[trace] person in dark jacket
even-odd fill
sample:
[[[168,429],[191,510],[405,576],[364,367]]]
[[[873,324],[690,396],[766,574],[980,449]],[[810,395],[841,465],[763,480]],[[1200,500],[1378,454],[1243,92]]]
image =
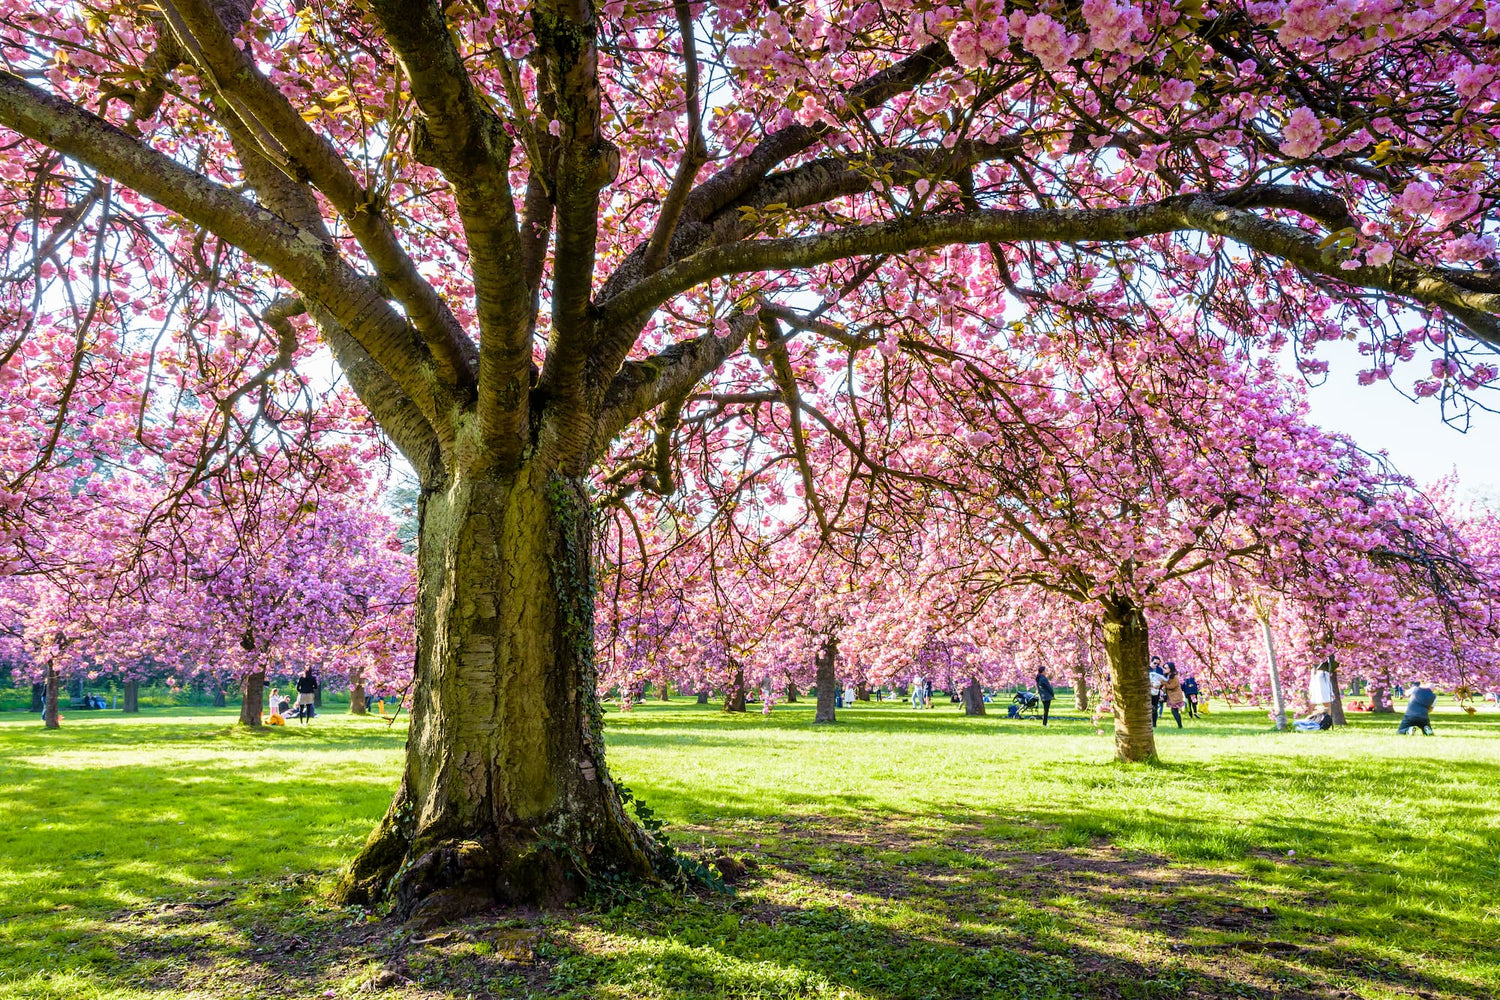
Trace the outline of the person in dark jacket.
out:
[[[1181,689],[1186,701],[1189,717],[1194,719],[1198,718],[1198,701],[1200,689],[1195,677],[1190,675],[1182,679]]]
[[[1045,673],[1045,666],[1039,666],[1035,679],[1036,692],[1042,704],[1043,710],[1043,725],[1047,727],[1050,713],[1050,705],[1054,697],[1054,690]]]
[[[298,678],[296,683],[297,699],[297,717],[305,725],[313,717],[314,700],[318,685],[311,666],[305,669],[303,675]]]
[[[1435,703],[1435,693],[1426,681],[1421,681],[1413,687],[1411,696],[1398,730],[1399,734],[1406,735],[1414,727],[1420,728],[1425,735],[1432,735],[1433,731],[1430,721],[1430,712]]]

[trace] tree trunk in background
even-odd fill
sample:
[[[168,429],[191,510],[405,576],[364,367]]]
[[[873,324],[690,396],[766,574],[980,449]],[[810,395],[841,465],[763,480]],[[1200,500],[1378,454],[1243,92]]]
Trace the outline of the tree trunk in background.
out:
[[[1089,712],[1089,674],[1092,663],[1092,656],[1084,634],[1081,630],[1076,634],[1077,654],[1075,658],[1076,668],[1073,680],[1073,689],[1076,711]]]
[[[734,662],[734,673],[725,692],[725,700],[724,711],[742,713],[746,711],[746,696],[743,669],[739,662]]]
[[[1150,695],[1148,629],[1145,617],[1129,598],[1112,596],[1103,600],[1103,625],[1105,646],[1110,663],[1117,760],[1135,762],[1154,762],[1158,759],[1155,746]]]
[[[871,700],[870,690],[864,681],[862,680],[856,682],[856,700],[868,702]]]
[[[46,684],[41,682],[31,684],[31,704],[30,711],[39,713],[44,711],[45,707],[46,691]]]
[[[815,723],[835,723],[837,640],[830,638],[825,640],[815,659],[816,673],[816,700]]]
[[[322,708],[322,688],[321,679],[315,679],[314,701],[313,702],[314,708]]]
[[[1330,706],[1330,713],[1334,726],[1345,726],[1347,722],[1342,700],[1341,684],[1338,674],[1338,664],[1335,657],[1330,657],[1327,664],[1333,689],[1333,700]]]
[[[366,695],[362,675],[357,675],[353,680],[350,690],[350,701],[349,714],[362,716],[367,714]]]
[[[400,786],[384,820],[342,878],[336,896],[347,905],[391,898],[399,914],[428,921],[453,919],[492,905],[557,905],[580,896],[592,878],[651,878],[661,859],[659,848],[629,816],[606,767],[594,653],[593,517],[585,484],[538,466],[524,466],[514,475],[459,479],[441,489],[423,488],[418,563],[418,651],[407,760]]]
[[[254,671],[243,676],[241,683],[242,701],[239,719],[239,724],[250,727],[261,727],[263,720],[263,707],[265,671]]]
[[[788,703],[796,703],[798,699],[799,694],[797,686],[789,677],[786,684],[785,691],[785,701]]]
[[[49,663],[45,677],[43,718],[45,729],[59,729],[60,722],[58,702],[59,692],[58,678],[54,667]]]
[[[1394,708],[1390,696],[1391,692],[1388,686],[1379,682],[1373,682],[1369,688],[1370,707],[1372,713],[1394,713]]]
[[[665,680],[659,684],[659,701],[666,702],[670,701],[670,689],[669,685]]]
[[[972,716],[982,716],[986,715],[982,689],[977,679],[971,678],[968,684],[962,689],[961,696],[965,715]]]
[[[125,713],[139,713],[138,696],[139,681],[135,680],[126,680],[123,686],[122,708]]]
[[[216,708],[222,708],[227,707],[227,697],[225,692],[222,687],[216,687],[214,691],[212,705]]]
[[[697,704],[701,705],[708,704],[710,697],[710,693],[708,688],[702,688],[697,695]]]

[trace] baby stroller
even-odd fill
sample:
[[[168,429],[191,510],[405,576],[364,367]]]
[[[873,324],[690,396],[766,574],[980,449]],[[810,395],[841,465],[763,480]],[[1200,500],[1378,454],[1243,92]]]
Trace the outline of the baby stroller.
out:
[[[1040,718],[1041,705],[1040,698],[1034,693],[1024,690],[1017,691],[1008,707],[1007,718],[1013,719]]]

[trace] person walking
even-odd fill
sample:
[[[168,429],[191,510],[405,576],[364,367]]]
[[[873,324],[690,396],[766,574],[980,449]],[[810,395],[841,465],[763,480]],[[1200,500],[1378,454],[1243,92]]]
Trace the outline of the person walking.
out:
[[[1182,679],[1181,686],[1182,692],[1186,700],[1189,717],[1195,719],[1199,718],[1198,705],[1198,700],[1200,696],[1200,689],[1195,677],[1190,675]]]
[[[296,682],[297,700],[297,716],[303,724],[309,722],[313,715],[314,700],[318,685],[311,666],[307,666]]]
[[[1185,703],[1185,699],[1182,682],[1175,664],[1168,662],[1166,676],[1162,684],[1161,702],[1169,708],[1178,728],[1183,728],[1181,709]]]
[[[1054,698],[1054,689],[1046,675],[1044,665],[1039,665],[1035,677],[1036,692],[1042,704],[1043,712],[1042,723],[1045,728],[1049,724],[1050,706]]]
[[[911,705],[914,710],[922,708],[923,679],[919,676],[914,676],[911,687]]]
[[[1435,693],[1426,681],[1417,681],[1412,689],[1411,697],[1398,729],[1398,734],[1407,735],[1412,728],[1420,728],[1424,735],[1431,736],[1433,731],[1430,721],[1430,712],[1435,703]]]
[[[1163,684],[1166,679],[1166,673],[1159,656],[1152,656],[1149,674],[1152,709],[1152,722],[1153,728],[1158,724],[1163,699],[1162,690]]]

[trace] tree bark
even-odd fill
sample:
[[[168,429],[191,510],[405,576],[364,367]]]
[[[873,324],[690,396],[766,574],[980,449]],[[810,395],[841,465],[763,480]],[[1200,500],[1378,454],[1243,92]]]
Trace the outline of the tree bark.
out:
[[[45,708],[46,690],[46,684],[41,682],[31,684],[31,704],[30,711],[39,713],[43,712]]]
[[[986,715],[982,689],[977,679],[971,678],[966,686],[962,689],[961,696],[965,715],[972,716],[982,716]]]
[[[1330,715],[1335,726],[1346,726],[1347,721],[1342,700],[1341,685],[1338,674],[1338,664],[1335,657],[1330,657],[1327,663],[1333,692],[1333,700],[1330,706]]]
[[[856,700],[868,702],[871,700],[870,690],[863,680],[856,681]]]
[[[261,727],[263,720],[263,709],[265,672],[262,670],[246,673],[241,681],[242,701],[239,719],[239,724],[250,727]]]
[[[745,683],[742,665],[736,662],[733,676],[725,692],[725,700],[724,711],[742,713],[746,711],[746,698]]]
[[[407,761],[399,789],[382,823],[342,877],[336,895],[347,904],[390,899],[401,915],[425,922],[445,921],[498,903],[559,905],[578,896],[592,878],[652,877],[663,860],[659,848],[629,816],[606,768],[593,648],[592,516],[584,484],[531,465],[509,475],[457,479],[438,489],[423,487],[418,562],[418,649]]]
[[[835,713],[837,680],[836,675],[837,639],[827,638],[815,658],[816,674],[816,699],[815,723],[832,723],[836,722]]]
[[[58,678],[54,666],[49,663],[45,674],[43,720],[46,729],[59,729],[60,722],[58,702],[59,692]]]
[[[1389,687],[1384,682],[1374,682],[1369,686],[1370,709],[1372,713],[1394,713],[1394,707],[1390,697],[1391,692]]]
[[[227,707],[227,697],[221,685],[215,688],[213,695],[212,705],[216,708],[222,708]]]
[[[349,714],[360,716],[367,715],[366,696],[362,675],[356,675],[352,680],[350,691],[350,699]]]
[[[708,704],[710,695],[709,689],[705,687],[698,692],[697,697],[697,704],[701,705]]]
[[[1078,642],[1075,675],[1073,679],[1073,688],[1076,712],[1089,712],[1089,670],[1092,660],[1087,641],[1081,631],[1076,636]]]
[[[1105,647],[1110,661],[1117,760],[1133,762],[1154,762],[1158,760],[1155,746],[1150,697],[1148,628],[1144,615],[1129,598],[1112,596],[1103,601],[1103,624]]]
[[[322,688],[321,679],[315,680],[314,699],[313,704],[315,708],[321,708],[323,704],[322,701]]]
[[[139,681],[135,680],[126,680],[123,686],[122,708],[125,713],[139,713],[138,696]]]
[[[659,700],[663,702],[670,702],[670,688],[668,682],[662,681],[658,684],[659,690]]]
[[[785,688],[785,701],[790,704],[798,702],[799,692],[796,684],[789,676]]]

